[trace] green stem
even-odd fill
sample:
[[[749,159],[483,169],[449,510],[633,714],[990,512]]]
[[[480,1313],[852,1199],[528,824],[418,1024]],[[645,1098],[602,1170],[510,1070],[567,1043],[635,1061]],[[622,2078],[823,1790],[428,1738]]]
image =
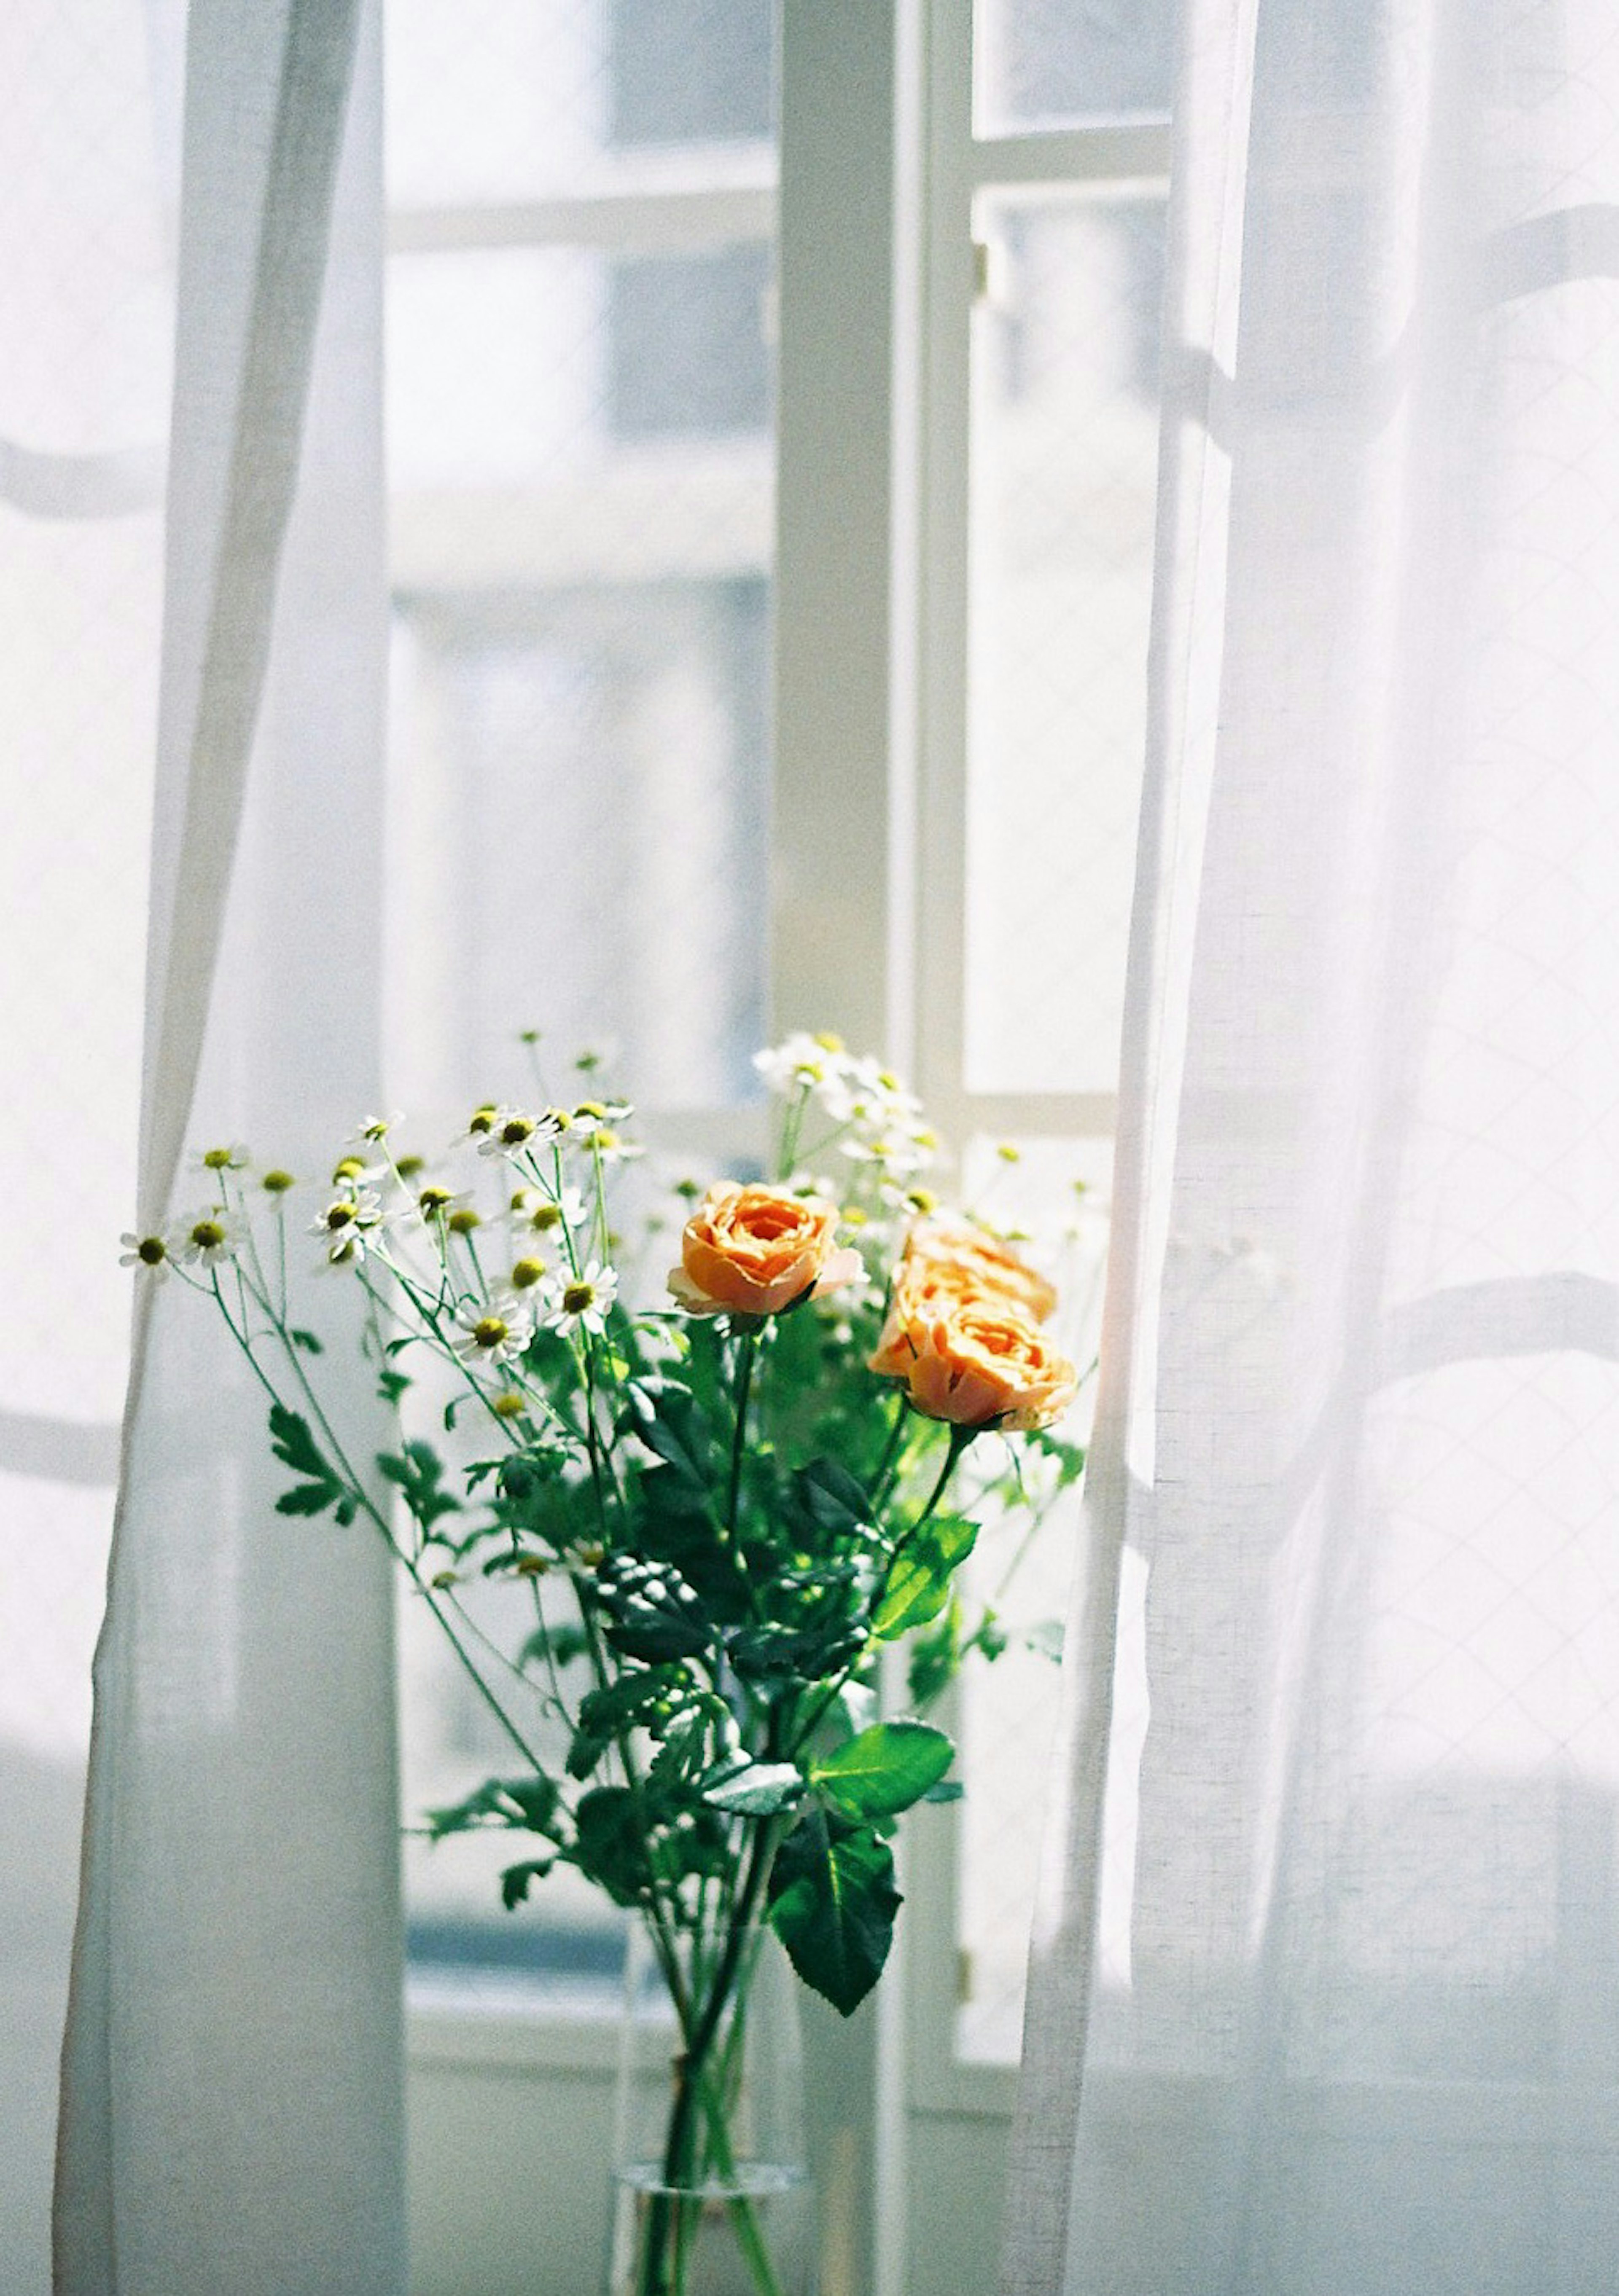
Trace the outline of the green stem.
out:
[[[780,1831],[775,1821],[764,1821],[756,1834],[744,1884],[734,1906],[725,1941],[708,1995],[678,2066],[675,2095],[666,2135],[661,2185],[651,2196],[639,2296],[684,2296],[685,2257],[693,2204],[685,2195],[692,2181],[694,2115],[700,2096],[709,2093],[707,2061],[735,1988],[747,1937],[774,1858]],[[760,2296],[779,2296],[772,2280],[759,2280]],[[750,2224],[754,2246],[762,2251],[756,2226]],[[719,2101],[719,2126],[723,2129],[723,2100]]]
[[[959,1458],[982,1430],[950,1424],[948,1452],[941,1472],[923,1507],[893,1546],[886,1569],[873,1595],[869,1607],[873,1616],[882,1605],[898,1561],[939,1507]],[[869,1633],[851,1660],[833,1681],[797,1734],[786,1758],[794,1759],[808,1743],[837,1696],[867,1658],[877,1638]]]

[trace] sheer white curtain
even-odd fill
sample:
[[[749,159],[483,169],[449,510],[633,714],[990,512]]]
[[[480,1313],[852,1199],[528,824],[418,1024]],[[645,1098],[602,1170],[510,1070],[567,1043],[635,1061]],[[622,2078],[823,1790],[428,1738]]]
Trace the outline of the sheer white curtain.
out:
[[[203,1305],[173,1286],[148,1296],[137,1321],[106,1619],[97,1658],[84,1876],[64,2069],[57,2196],[57,2284],[66,2296],[325,2296],[403,2287],[400,1998],[390,1584],[383,1554],[357,1537],[276,1517],[261,1398]],[[175,376],[139,1180],[143,1226],[208,1197],[184,1150],[241,1138],[312,1179],[375,1085],[383,624],[379,413],[381,206],[377,23],[352,0],[192,0],[187,20]]]
[[[1133,953],[1120,1218],[1049,1890],[1038,1926],[1005,2272],[1015,2296],[1592,2296],[1613,2288],[1619,2248],[1619,18],[1604,0],[1191,0],[1179,99],[1150,777]]]

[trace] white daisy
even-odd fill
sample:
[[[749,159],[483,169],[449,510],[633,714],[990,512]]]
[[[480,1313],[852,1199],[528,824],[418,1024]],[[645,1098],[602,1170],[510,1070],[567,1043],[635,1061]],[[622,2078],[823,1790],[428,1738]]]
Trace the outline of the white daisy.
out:
[[[396,1111],[388,1115],[379,1116],[374,1114],[366,1116],[351,1137],[358,1145],[375,1145],[383,1143],[393,1127],[403,1120],[403,1112]]]
[[[167,1240],[170,1253],[182,1263],[210,1269],[234,1259],[241,1242],[240,1223],[221,1206],[205,1209],[180,1222]]]
[[[525,1307],[509,1300],[471,1305],[457,1313],[458,1334],[452,1342],[456,1354],[465,1363],[489,1365],[505,1362],[521,1354],[533,1333],[533,1318]]]
[[[530,1187],[518,1190],[511,1199],[510,1214],[514,1228],[520,1234],[541,1238],[579,1229],[586,1219],[585,1200],[579,1188],[566,1185],[555,1193],[540,1188]]]
[[[201,1152],[193,1160],[194,1168],[210,1173],[241,1170],[251,1161],[251,1152],[243,1143],[233,1143],[212,1146]]]
[[[376,1240],[384,1220],[381,1201],[372,1187],[357,1184],[333,1198],[309,1226],[309,1232],[325,1245],[327,1260],[333,1265],[352,1264]]]
[[[644,1145],[624,1139],[612,1125],[593,1119],[580,1124],[577,1117],[571,1135],[576,1144],[590,1153],[604,1166],[639,1158],[645,1152]]]
[[[545,1321],[553,1328],[566,1332],[579,1327],[601,1336],[617,1296],[619,1280],[616,1271],[603,1262],[592,1260],[577,1275],[567,1269],[551,1271],[540,1291]]]
[[[765,1048],[754,1055],[753,1065],[771,1093],[786,1097],[806,1086],[818,1089],[844,1079],[851,1066],[840,1039],[828,1034],[816,1035],[798,1031],[777,1046]]]
[[[169,1273],[170,1259],[168,1243],[162,1235],[155,1234],[139,1235],[132,1232],[125,1232],[119,1240],[125,1248],[120,1255],[119,1266],[144,1269],[154,1282],[165,1280]]]
[[[561,1119],[552,1111],[535,1116],[514,1107],[497,1107],[477,1111],[473,1121],[478,1152],[483,1157],[511,1156],[537,1148],[559,1136],[563,1127]],[[487,1124],[479,1121],[487,1116]]]

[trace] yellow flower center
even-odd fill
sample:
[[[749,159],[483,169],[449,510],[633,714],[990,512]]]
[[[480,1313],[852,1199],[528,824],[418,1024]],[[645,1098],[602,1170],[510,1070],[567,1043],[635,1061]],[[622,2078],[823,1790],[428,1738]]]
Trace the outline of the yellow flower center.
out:
[[[471,1234],[481,1224],[479,1215],[470,1208],[464,1207],[449,1214],[448,1226],[451,1233],[463,1236]]]
[[[579,1281],[567,1285],[563,1292],[562,1304],[565,1313],[577,1316],[584,1313],[593,1303],[596,1296],[595,1287],[588,1282]]]
[[[341,1232],[352,1225],[357,1216],[357,1206],[351,1200],[339,1200],[329,1207],[324,1217],[326,1228],[334,1234]]]
[[[533,1134],[534,1125],[530,1119],[520,1116],[505,1119],[501,1126],[500,1138],[504,1145],[514,1147],[522,1144]]]
[[[206,1151],[201,1160],[205,1168],[217,1171],[232,1168],[234,1161],[233,1151],[228,1147],[216,1147]]]
[[[511,1273],[511,1280],[514,1288],[521,1291],[531,1288],[542,1280],[545,1271],[543,1263],[534,1259],[526,1257],[518,1259],[514,1265]]]
[[[341,1160],[333,1168],[333,1178],[335,1183],[356,1178],[361,1176],[366,1168],[362,1160],[349,1155]]]
[[[199,1249],[207,1250],[219,1247],[226,1240],[226,1232],[222,1225],[214,1220],[205,1218],[195,1223],[191,1231],[191,1240]]]
[[[473,1339],[480,1348],[492,1349],[503,1344],[509,1336],[509,1327],[504,1319],[495,1315],[479,1318],[473,1328]]]
[[[162,1238],[155,1235],[142,1238],[136,1247],[136,1255],[144,1265],[152,1267],[161,1264],[167,1257],[166,1246]]]
[[[513,1418],[522,1414],[526,1407],[524,1398],[520,1393],[507,1390],[492,1398],[491,1408],[501,1418]]]
[[[437,1185],[430,1185],[420,1191],[417,1201],[419,1209],[423,1215],[430,1218],[444,1211],[453,1201],[451,1190]]]
[[[551,1201],[543,1201],[535,1208],[530,1217],[530,1225],[537,1233],[547,1234],[560,1225],[563,1218],[560,1206]]]
[[[292,1174],[276,1167],[262,1175],[261,1185],[266,1191],[273,1195],[286,1193],[296,1185]]]

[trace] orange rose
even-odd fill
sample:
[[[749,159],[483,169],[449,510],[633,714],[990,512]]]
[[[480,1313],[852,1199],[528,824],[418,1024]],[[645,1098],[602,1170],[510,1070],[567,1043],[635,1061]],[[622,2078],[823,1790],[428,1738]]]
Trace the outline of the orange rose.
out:
[[[911,1403],[925,1415],[965,1427],[996,1426],[1013,1432],[1049,1425],[1067,1407],[1078,1387],[1077,1373],[1031,1318],[1004,1300],[966,1299],[938,1291],[913,1295],[916,1313],[898,1330],[892,1316],[870,1368],[906,1379]]]
[[[730,1312],[762,1316],[778,1312],[810,1290],[820,1293],[855,1278],[863,1271],[859,1252],[835,1247],[838,1208],[817,1197],[801,1197],[772,1186],[723,1182],[711,1188],[683,1231],[681,1266],[670,1271],[668,1285],[680,1304],[695,1315]]]
[[[1046,1320],[1056,1305],[1056,1289],[1005,1242],[987,1230],[966,1221],[928,1220],[916,1224],[907,1241],[903,1266],[918,1266],[934,1273],[938,1280],[965,1295],[975,1292],[1013,1302],[1038,1322]]]

